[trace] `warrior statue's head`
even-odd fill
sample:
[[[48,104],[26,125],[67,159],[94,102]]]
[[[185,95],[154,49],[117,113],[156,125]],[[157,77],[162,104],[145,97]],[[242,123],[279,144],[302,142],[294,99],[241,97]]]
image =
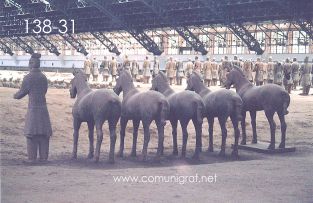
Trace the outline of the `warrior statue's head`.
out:
[[[35,68],[40,68],[40,60],[41,54],[37,53],[36,53],[32,54],[32,55],[29,61],[29,67],[30,69]]]

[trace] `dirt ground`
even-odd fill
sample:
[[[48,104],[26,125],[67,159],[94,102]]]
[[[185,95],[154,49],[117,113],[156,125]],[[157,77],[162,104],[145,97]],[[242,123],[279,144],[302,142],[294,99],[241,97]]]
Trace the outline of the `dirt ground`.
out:
[[[234,139],[230,121],[228,124],[227,155],[224,159],[218,156],[221,140],[221,134],[217,119],[214,125],[214,138],[215,148],[213,153],[208,153],[206,149],[208,145],[208,126],[205,120],[203,127],[203,150],[199,162],[191,159],[195,144],[195,132],[191,123],[189,124],[188,157],[184,159],[171,155],[172,148],[171,125],[167,123],[165,133],[165,154],[160,163],[154,161],[153,158],[156,154],[157,137],[155,124],[151,125],[151,139],[149,145],[149,160],[145,163],[140,161],[143,137],[142,125],[140,127],[137,150],[138,158],[129,157],[132,143],[132,125],[130,121],[127,128],[125,158],[116,158],[116,163],[112,165],[107,162],[109,141],[107,123],[103,126],[104,135],[99,164],[87,159],[88,147],[87,125],[83,123],[80,133],[78,152],[78,160],[70,160],[73,142],[72,135],[73,131],[71,110],[74,100],[70,99],[68,90],[60,89],[48,89],[47,99],[53,130],[53,136],[50,142],[49,163],[30,166],[23,163],[26,158],[26,142],[23,134],[24,120],[27,108],[27,98],[18,101],[13,99],[13,94],[18,90],[9,88],[0,88],[1,166],[1,202],[8,203],[49,203],[130,202],[243,202],[313,202],[313,101],[313,96],[304,97],[297,94],[301,91],[293,92],[289,109],[290,113],[286,116],[287,127],[287,145],[296,147],[296,152],[283,154],[269,155],[239,150],[240,160],[232,160],[230,156],[231,151],[230,146]],[[196,183],[189,178],[186,182],[170,182],[150,181],[116,182],[113,177],[120,176],[152,177],[160,176],[191,177],[191,176],[211,176],[215,177],[214,181]],[[269,127],[263,112],[258,112],[257,117],[257,130],[259,140],[269,141]],[[248,140],[251,141],[251,128],[249,115],[247,117],[247,128]],[[277,124],[276,141],[280,142],[280,125],[276,115],[275,120]],[[116,145],[116,154],[119,147],[119,124],[117,128],[118,137]],[[181,129],[178,130],[179,147],[181,148]],[[141,90],[145,90],[149,87],[141,85]],[[183,87],[174,87],[179,91]]]

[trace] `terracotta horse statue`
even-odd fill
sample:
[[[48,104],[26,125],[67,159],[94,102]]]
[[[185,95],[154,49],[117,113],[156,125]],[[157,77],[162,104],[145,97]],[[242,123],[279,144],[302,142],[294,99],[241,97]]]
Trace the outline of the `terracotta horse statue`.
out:
[[[217,117],[219,121],[220,126],[222,133],[222,142],[220,154],[221,156],[225,156],[225,150],[227,134],[226,123],[228,117],[230,117],[233,125],[235,137],[234,145],[232,155],[232,157],[237,158],[238,156],[238,143],[240,132],[238,127],[238,123],[241,118],[242,100],[235,92],[223,89],[218,91],[212,92],[203,84],[201,77],[197,72],[193,72],[190,77],[187,81],[187,90],[192,90],[199,94],[202,98],[204,102],[205,106],[205,117],[207,118],[209,125],[209,146],[208,151],[211,152],[213,151],[213,130],[214,118]]]
[[[128,120],[133,120],[133,144],[132,149],[131,156],[136,157],[136,148],[138,132],[140,121],[142,121],[144,131],[143,158],[144,162],[147,158],[147,151],[148,145],[150,138],[150,133],[149,128],[152,121],[154,120],[157,126],[158,134],[158,139],[157,160],[163,154],[164,128],[169,113],[170,107],[168,102],[166,98],[161,94],[155,91],[139,92],[135,87],[131,76],[129,72],[122,70],[120,73],[115,85],[114,90],[118,95],[123,91],[122,111],[121,116],[120,124],[121,128],[120,135],[120,147],[119,156],[123,156],[124,145],[125,131]]]
[[[100,149],[103,138],[103,134],[102,127],[104,122],[108,120],[110,135],[110,145],[109,162],[112,163],[114,162],[114,155],[116,139],[116,126],[121,114],[121,102],[119,98],[112,90],[102,89],[92,91],[88,85],[86,76],[84,72],[80,70],[75,69],[73,73],[74,77],[71,81],[70,94],[71,98],[75,98],[77,95],[77,98],[72,110],[73,119],[74,135],[73,133],[74,141],[72,158],[75,159],[77,158],[77,149],[79,133],[79,130],[82,122],[87,122],[88,126],[89,134],[89,143],[90,141],[88,158],[93,158],[94,154],[94,126],[96,127],[97,139],[95,158],[95,161],[98,162],[100,154]]]
[[[271,137],[271,141],[268,149],[275,149],[275,133],[276,125],[273,118],[275,112],[277,112],[281,125],[281,142],[278,148],[285,148],[285,144],[286,130],[287,126],[285,121],[285,117],[288,113],[287,109],[290,103],[290,97],[288,93],[282,87],[275,84],[268,84],[261,86],[255,86],[246,79],[241,69],[236,67],[227,75],[227,79],[225,85],[229,89],[233,84],[235,87],[237,92],[243,100],[242,117],[241,125],[242,127],[242,139],[241,144],[246,144],[246,127],[245,125],[246,111],[250,111],[251,123],[253,130],[253,138],[252,143],[257,143],[256,120],[256,112],[264,110],[267,118],[270,125]]]
[[[196,133],[196,146],[195,151],[194,158],[198,158],[201,150],[201,145],[202,127],[204,108],[204,104],[200,96],[194,92],[190,91],[184,91],[177,93],[169,86],[168,80],[166,76],[163,72],[159,72],[152,80],[152,85],[151,90],[157,91],[161,93],[168,99],[170,106],[170,110],[169,119],[172,126],[173,146],[173,155],[178,155],[177,140],[177,124],[179,119],[183,134],[182,156],[185,157],[186,153],[186,149],[187,141],[188,137],[187,126],[190,120],[192,120]]]

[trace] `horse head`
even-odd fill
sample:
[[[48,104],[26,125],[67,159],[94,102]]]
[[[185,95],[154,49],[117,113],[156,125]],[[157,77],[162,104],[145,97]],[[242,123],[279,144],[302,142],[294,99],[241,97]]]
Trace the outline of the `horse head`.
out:
[[[228,73],[226,75],[226,81],[224,83],[224,87],[225,85],[226,89],[230,89],[230,88],[233,84],[237,85],[236,84],[239,78],[244,77],[244,75],[242,71],[239,67],[235,65],[232,70]]]
[[[129,85],[133,83],[133,81],[132,76],[130,75],[128,71],[122,70],[121,70],[119,74],[119,76],[116,80],[116,84],[114,88],[113,89],[113,90],[118,96],[126,87],[131,86]]]
[[[203,82],[200,75],[197,72],[193,71],[193,72],[190,76],[187,81],[187,86],[185,90],[195,91],[196,87],[200,80],[200,82]]]
[[[75,69],[74,67],[73,72],[74,78],[72,79],[70,83],[70,87],[69,92],[70,90],[70,96],[71,98],[75,98],[77,94],[77,89],[80,88],[81,84],[85,83],[85,85],[87,81],[87,77],[83,71],[79,69]]]
[[[160,86],[165,83],[168,83],[167,77],[164,73],[160,71],[152,80],[152,87],[149,89],[152,90],[159,91],[160,90]]]

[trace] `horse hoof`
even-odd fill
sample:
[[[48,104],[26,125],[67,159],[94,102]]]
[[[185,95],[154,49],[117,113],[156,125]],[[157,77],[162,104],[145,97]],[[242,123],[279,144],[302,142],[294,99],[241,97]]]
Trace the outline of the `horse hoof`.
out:
[[[77,159],[77,155],[72,155],[71,160],[76,160]]]
[[[285,148],[285,144],[283,143],[282,142],[279,146],[279,148],[283,148],[281,149]]]
[[[108,162],[110,164],[114,164],[115,160],[114,162],[114,159],[109,159]]]
[[[208,148],[208,152],[213,152],[214,151],[213,148]]]
[[[136,155],[137,157],[136,152],[132,152],[130,156],[132,157],[136,157]]]
[[[95,157],[94,162],[97,163],[99,162],[99,157]]]
[[[252,144],[257,144],[257,140],[252,140]]]
[[[274,144],[270,144],[268,147],[269,150],[274,150],[275,149],[275,145]]]
[[[241,144],[242,145],[246,145],[246,141],[241,141],[240,145]]]

